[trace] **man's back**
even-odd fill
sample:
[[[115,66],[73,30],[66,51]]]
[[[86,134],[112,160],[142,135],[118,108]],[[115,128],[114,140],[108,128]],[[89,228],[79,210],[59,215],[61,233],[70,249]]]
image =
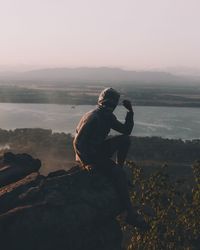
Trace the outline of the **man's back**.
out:
[[[81,119],[76,129],[76,134],[74,140],[74,147],[76,154],[77,155],[76,160],[81,160],[78,158],[82,157],[86,158],[85,157],[86,153],[89,156],[95,155],[97,152],[99,147],[103,142],[108,135],[112,127],[112,123],[114,119],[116,119],[112,112],[99,107],[95,109],[86,113]]]

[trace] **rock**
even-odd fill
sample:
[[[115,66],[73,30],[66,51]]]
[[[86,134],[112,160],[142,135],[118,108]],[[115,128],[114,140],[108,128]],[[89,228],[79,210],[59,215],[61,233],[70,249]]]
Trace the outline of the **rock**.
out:
[[[67,172],[63,171],[52,173],[46,177],[39,175],[34,175],[28,176],[19,182],[0,189],[0,242],[2,249],[11,250],[17,249],[24,250],[121,250],[122,235],[120,227],[115,217],[122,211],[118,197],[112,185],[112,183],[98,172],[82,170],[76,167],[75,170]]]
[[[40,171],[39,170],[41,166],[41,163],[39,159],[33,159],[30,155],[26,154],[14,154],[10,152],[6,152],[8,153],[5,153],[1,161],[2,161],[2,165],[6,166],[0,170],[0,187],[2,187],[9,184],[17,181],[34,172]]]

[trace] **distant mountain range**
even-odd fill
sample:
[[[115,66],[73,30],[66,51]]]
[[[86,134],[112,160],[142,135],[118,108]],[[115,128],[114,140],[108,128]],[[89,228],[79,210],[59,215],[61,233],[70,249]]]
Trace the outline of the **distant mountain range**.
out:
[[[191,78],[186,77],[182,75],[177,75],[170,73],[165,72],[141,71],[131,71],[125,70],[118,68],[110,68],[106,67],[92,68],[83,67],[81,68],[49,68],[15,73],[17,72],[0,72],[0,80],[9,80],[13,82],[14,80],[21,81],[27,81],[27,83],[30,81],[45,81],[57,83],[57,82],[74,83],[108,83],[112,84],[117,83],[150,83],[152,84],[167,83],[171,84],[176,83],[189,83],[197,81],[191,77]]]

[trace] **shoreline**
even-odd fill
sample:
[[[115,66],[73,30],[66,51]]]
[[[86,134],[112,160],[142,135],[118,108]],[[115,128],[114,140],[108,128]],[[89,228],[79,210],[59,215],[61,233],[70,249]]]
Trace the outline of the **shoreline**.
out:
[[[0,135],[5,132],[6,133],[11,133],[22,132],[22,131],[25,133],[30,132],[45,132],[49,135],[61,135],[68,136],[72,138],[74,137],[74,134],[73,134],[69,132],[57,131],[49,128],[49,129],[37,127],[33,128],[21,128],[9,129],[1,128],[0,126]],[[187,139],[177,138],[170,138],[158,136],[142,136],[130,135],[131,139],[139,139],[144,140],[142,139],[151,140],[160,140],[177,142],[190,143],[195,142],[200,143],[200,138]],[[117,136],[114,134],[110,134],[108,137]],[[0,143],[0,148],[1,146],[1,141]]]
[[[62,106],[66,105],[77,106],[87,106],[89,105],[94,106],[98,104],[96,103],[87,102],[85,103],[73,103],[68,102],[64,103],[54,102],[27,102],[23,101],[17,102],[4,101],[0,100],[0,105],[3,104],[41,104],[58,105]],[[177,108],[200,108],[200,103],[197,105],[192,105],[194,104],[189,105],[187,104],[183,105],[165,104],[148,104],[141,103],[143,104],[138,103],[134,103],[134,107],[160,107]],[[117,106],[121,106],[123,105],[119,105]]]

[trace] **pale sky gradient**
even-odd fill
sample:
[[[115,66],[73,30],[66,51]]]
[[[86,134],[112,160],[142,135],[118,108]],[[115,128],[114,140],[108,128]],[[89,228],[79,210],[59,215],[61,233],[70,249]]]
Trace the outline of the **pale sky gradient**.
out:
[[[127,69],[146,69],[176,67],[178,66],[200,68],[200,0],[0,0],[0,65],[10,65],[10,66],[22,64],[29,65],[57,67],[104,66],[121,67]]]

